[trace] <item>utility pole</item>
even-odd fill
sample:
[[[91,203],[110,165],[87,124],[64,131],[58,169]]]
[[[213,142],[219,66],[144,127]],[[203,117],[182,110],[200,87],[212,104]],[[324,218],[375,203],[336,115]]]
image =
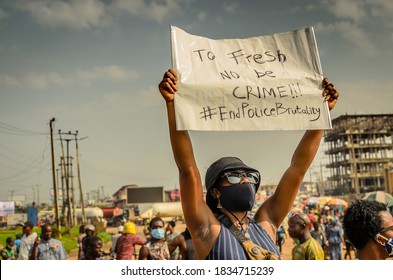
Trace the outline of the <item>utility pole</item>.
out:
[[[13,200],[13,198],[14,190],[9,190],[10,194],[11,192],[10,199],[12,202]]]
[[[100,201],[100,191],[98,187],[97,192],[97,202],[99,205]]]
[[[35,202],[36,198],[35,191],[35,186],[33,185],[31,186],[33,193],[33,197],[32,202]]]
[[[66,228],[69,229],[70,229],[71,220],[70,205],[69,186],[69,181],[68,179],[69,175],[67,169],[68,165],[66,165],[64,153],[64,149],[63,142],[61,135],[62,135],[61,130],[58,131],[59,135],[61,144],[62,152],[62,156],[61,158],[62,162],[62,166],[66,188],[66,192],[65,207],[64,211],[67,211],[63,214],[65,214]],[[67,155],[68,153],[68,142],[70,141],[67,141]],[[67,159],[67,164],[68,162],[68,157]]]
[[[71,186],[72,198],[71,200],[73,212],[72,219],[73,224],[76,224],[76,202],[74,192],[74,187],[72,163],[70,165],[69,146],[69,142],[73,140],[75,140],[76,146],[76,155],[77,165],[78,179],[80,195],[80,201],[82,213],[82,224],[86,224],[86,217],[85,213],[83,197],[83,193],[81,181],[80,171],[79,154],[78,141],[77,134],[78,136],[78,132],[77,130],[74,134],[70,131],[67,133],[61,133],[59,130],[59,134],[65,134],[69,136],[69,137],[74,136],[74,139],[70,138],[66,139],[63,140],[67,142],[67,166],[66,179],[67,191],[68,201],[69,199],[70,177],[72,177]],[[69,209],[71,209],[71,205],[69,203]],[[87,137],[83,138],[78,140],[81,140],[87,138]],[[71,167],[71,171],[70,173],[70,169]]]
[[[56,178],[55,167],[56,166],[54,152],[53,130],[53,124],[56,118],[52,118],[50,121],[50,130],[51,150],[52,170],[53,183],[54,193],[54,198],[55,218],[55,222],[59,233],[59,237],[61,237],[61,229],[60,231],[61,226],[59,214],[58,199],[58,186]]]
[[[82,216],[82,224],[86,224],[87,223],[86,218],[84,206],[84,202],[82,186],[81,179],[80,170],[79,151],[78,145],[78,141],[77,134],[78,136],[78,132],[77,130],[75,135],[76,151],[76,155],[77,167],[78,179],[80,196],[80,200]],[[84,137],[83,139],[85,139]]]
[[[102,192],[102,197],[103,197],[102,201],[105,202],[105,195],[104,190],[104,186],[101,186]]]
[[[40,194],[39,189],[40,185],[35,185],[37,192],[37,206],[39,209],[40,205]]]
[[[60,175],[61,180],[62,198],[62,220],[65,225],[66,223],[66,198],[64,190],[65,190],[65,185],[64,180],[65,176],[63,166],[63,157],[61,157],[60,160],[61,161],[59,165],[60,167],[60,171],[61,177]]]
[[[70,169],[71,185],[71,192],[72,210],[72,224],[73,226],[77,224],[76,209],[75,197],[74,184],[73,166],[72,162],[73,158],[71,157]]]
[[[71,139],[65,139],[65,140],[67,144],[67,159],[66,168],[67,170],[66,175],[67,173],[66,179],[67,183],[67,187],[69,211],[69,218],[71,225],[71,227],[74,226],[74,220],[73,218],[75,213],[72,213],[74,212],[70,209],[74,209],[73,193],[73,189],[71,185],[70,187],[70,165],[69,146],[69,141],[70,143]],[[70,196],[70,188],[72,193]],[[71,196],[72,194],[72,198]]]

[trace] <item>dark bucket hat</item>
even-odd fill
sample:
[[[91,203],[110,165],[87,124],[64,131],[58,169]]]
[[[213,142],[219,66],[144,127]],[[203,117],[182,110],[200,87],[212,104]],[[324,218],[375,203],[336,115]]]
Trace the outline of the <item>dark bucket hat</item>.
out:
[[[216,211],[218,202],[217,199],[213,198],[210,192],[211,188],[216,185],[219,179],[222,174],[228,171],[242,169],[246,171],[254,171],[259,173],[259,171],[244,164],[243,161],[236,157],[222,157],[211,164],[206,173],[205,178],[205,186],[207,190],[206,197],[206,202],[210,209],[214,212]],[[260,183],[254,185],[257,192],[260,184]]]

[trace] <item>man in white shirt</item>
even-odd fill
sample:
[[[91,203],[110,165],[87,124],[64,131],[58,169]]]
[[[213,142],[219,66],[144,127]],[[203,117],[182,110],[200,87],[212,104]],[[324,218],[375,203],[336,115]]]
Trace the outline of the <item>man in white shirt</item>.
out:
[[[37,233],[33,232],[34,224],[30,221],[26,221],[23,225],[22,223],[24,236],[22,237],[21,242],[18,258],[20,260],[29,260],[30,254],[31,254],[31,250],[37,237]]]

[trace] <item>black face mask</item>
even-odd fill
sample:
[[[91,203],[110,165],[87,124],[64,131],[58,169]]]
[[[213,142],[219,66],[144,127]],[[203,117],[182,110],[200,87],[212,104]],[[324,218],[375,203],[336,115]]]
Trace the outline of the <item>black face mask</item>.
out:
[[[255,188],[253,184],[245,183],[243,184],[236,184],[229,186],[218,186],[216,187],[221,194],[220,201],[222,206],[226,209],[230,211],[250,211],[254,205],[255,199]]]

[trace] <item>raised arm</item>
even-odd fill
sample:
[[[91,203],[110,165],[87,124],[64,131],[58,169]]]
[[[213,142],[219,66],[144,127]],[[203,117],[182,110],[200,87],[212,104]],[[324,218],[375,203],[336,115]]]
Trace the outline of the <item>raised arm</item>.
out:
[[[296,196],[300,187],[302,181],[318,150],[323,134],[323,130],[308,130],[305,133],[299,143],[293,155],[289,168],[286,170],[281,179],[274,194],[265,201],[257,212],[255,218],[271,235],[275,236],[275,231],[282,222],[291,209]],[[328,103],[329,110],[333,109],[337,101],[339,94],[334,88],[334,85],[328,82],[327,78],[325,78],[322,84],[323,90],[322,94]]]
[[[200,174],[195,161],[191,140],[187,131],[180,131],[176,130],[176,126],[174,102],[174,96],[177,89],[178,76],[174,70],[168,70],[165,74],[163,79],[159,85],[159,89],[166,103],[170,137],[171,144],[174,157],[176,163],[179,171],[179,179],[180,183],[182,207],[187,226],[193,238],[194,242],[200,243],[199,249],[196,253],[200,258],[204,258],[213,245],[211,230],[211,224],[218,223],[210,210],[206,204],[203,198],[202,184]]]

